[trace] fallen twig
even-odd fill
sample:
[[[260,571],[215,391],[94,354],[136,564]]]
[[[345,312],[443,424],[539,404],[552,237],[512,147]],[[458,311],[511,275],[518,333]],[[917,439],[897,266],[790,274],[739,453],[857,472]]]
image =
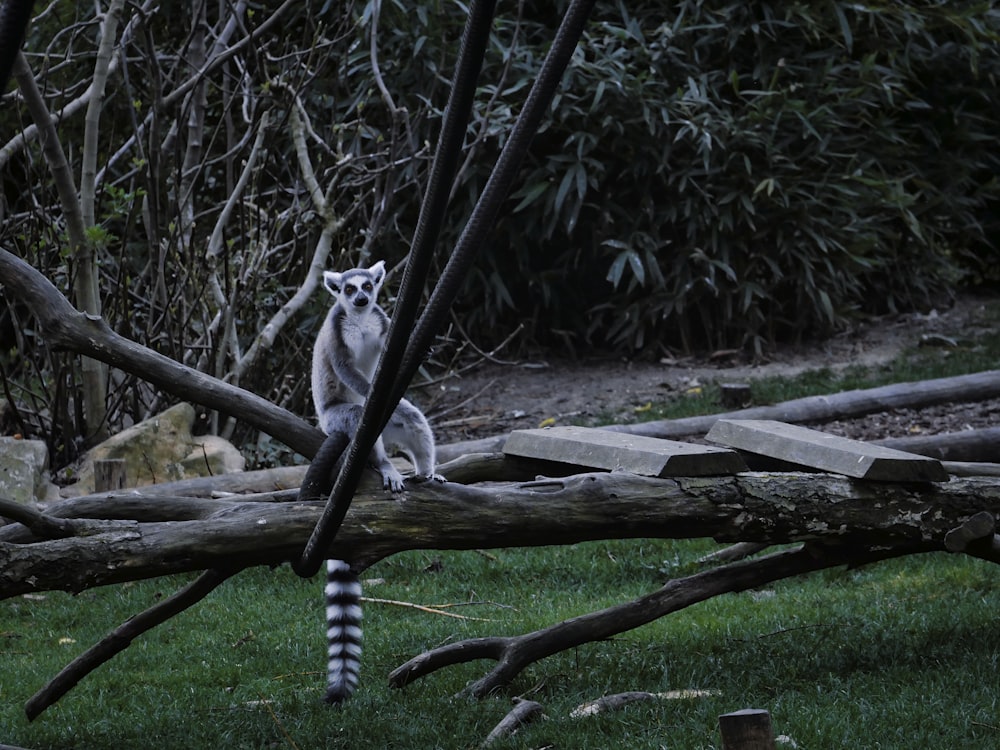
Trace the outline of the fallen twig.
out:
[[[631,703],[638,701],[669,700],[691,699],[714,696],[720,694],[719,690],[686,689],[662,692],[631,691],[609,695],[584,703],[572,710],[570,714],[570,718],[581,718],[612,710],[617,710]]]
[[[471,617],[449,612],[443,611],[443,607],[456,606],[454,605],[422,605],[405,601],[366,597],[361,598],[362,603],[375,603],[415,609],[420,611],[463,620],[489,622],[488,618]]]
[[[516,705],[489,734],[479,747],[487,747],[497,740],[512,735],[522,726],[542,715],[542,705],[534,701],[522,699],[515,699]]]

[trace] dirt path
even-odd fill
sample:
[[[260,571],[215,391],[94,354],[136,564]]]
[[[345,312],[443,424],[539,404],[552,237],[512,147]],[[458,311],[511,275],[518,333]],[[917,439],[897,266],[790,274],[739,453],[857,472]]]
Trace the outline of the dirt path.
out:
[[[663,401],[701,383],[736,382],[767,376],[793,375],[818,368],[841,369],[850,365],[876,365],[890,360],[906,349],[922,345],[937,346],[945,357],[952,346],[967,344],[996,325],[1000,297],[963,297],[949,311],[888,316],[816,345],[780,348],[764,362],[754,364],[742,360],[738,354],[664,359],[657,363],[609,359],[576,361],[552,359],[523,361],[509,365],[488,363],[420,392],[419,400],[428,412],[440,443],[497,435],[514,429],[536,427],[549,418],[560,424],[622,423],[638,421],[636,411],[651,402]],[[856,437],[895,436],[914,432],[916,423],[925,434],[1000,423],[1000,404],[962,408],[942,407],[911,416],[883,415],[880,426],[853,428],[848,425],[837,431]]]

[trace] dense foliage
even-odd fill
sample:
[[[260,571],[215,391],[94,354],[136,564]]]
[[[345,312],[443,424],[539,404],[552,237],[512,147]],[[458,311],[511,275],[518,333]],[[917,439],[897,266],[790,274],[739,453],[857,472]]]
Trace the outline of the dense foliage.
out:
[[[602,5],[536,151],[537,157],[481,268],[479,299],[508,301],[512,309],[579,338],[636,349],[657,343],[689,349],[740,346],[759,350],[779,338],[825,333],[846,325],[858,314],[927,307],[945,300],[959,282],[977,280],[998,266],[996,218],[999,156],[995,128],[998,94],[1000,13],[992,3],[684,2]],[[511,312],[496,304],[468,311],[488,329],[503,327]],[[517,58],[514,80],[530,77],[530,63]]]
[[[458,304],[454,336],[493,346],[525,322],[521,343],[657,352],[735,346],[758,352],[778,339],[828,333],[862,314],[939,304],[961,283],[997,277],[997,121],[1000,13],[994,2],[690,2],[600,2],[516,189]],[[371,1],[366,4],[292,4],[266,33],[247,41],[276,9],[196,3],[126,6],[97,136],[97,209],[85,243],[96,254],[104,315],[118,332],[309,415],[307,384],[309,347],[329,299],[320,291],[304,302],[294,296],[318,265],[342,267],[373,257],[400,262],[410,240],[465,15],[460,2]],[[441,253],[455,241],[521,104],[558,21],[558,6],[501,3]],[[69,292],[85,257],[67,246],[63,206],[35,135],[18,141],[31,120],[15,94],[8,94],[0,114],[3,201],[0,240]],[[39,345],[24,310],[6,310],[1,328],[5,381],[12,383],[22,431],[45,434],[67,459],[78,436],[90,434],[77,402],[78,364]],[[26,56],[51,111],[80,100],[93,72],[99,21],[92,7],[59,1],[43,10],[28,34]],[[162,396],[115,372],[108,416],[113,428],[158,410]],[[75,172],[84,144],[83,106],[74,105],[58,122],[59,138]],[[278,336],[263,342],[258,335],[288,305]]]

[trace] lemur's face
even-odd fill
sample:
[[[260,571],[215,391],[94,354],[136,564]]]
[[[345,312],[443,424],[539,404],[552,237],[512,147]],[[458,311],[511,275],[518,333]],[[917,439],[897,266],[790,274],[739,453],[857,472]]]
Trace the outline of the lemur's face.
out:
[[[334,272],[324,272],[324,285],[338,300],[345,309],[361,311],[375,300],[384,278],[384,262],[380,261],[367,269],[353,269],[342,273]]]

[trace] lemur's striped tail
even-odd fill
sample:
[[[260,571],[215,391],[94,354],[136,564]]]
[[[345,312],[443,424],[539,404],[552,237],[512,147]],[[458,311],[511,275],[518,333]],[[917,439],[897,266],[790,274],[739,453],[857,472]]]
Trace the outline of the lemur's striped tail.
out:
[[[357,687],[359,675],[362,633],[361,625],[362,613],[360,604],[361,586],[357,576],[346,562],[332,559],[327,561],[327,581],[325,589],[328,647],[328,685],[325,699],[327,703],[340,703],[347,699]]]

